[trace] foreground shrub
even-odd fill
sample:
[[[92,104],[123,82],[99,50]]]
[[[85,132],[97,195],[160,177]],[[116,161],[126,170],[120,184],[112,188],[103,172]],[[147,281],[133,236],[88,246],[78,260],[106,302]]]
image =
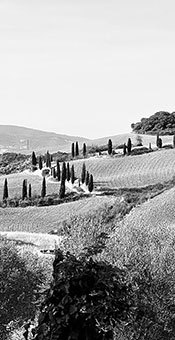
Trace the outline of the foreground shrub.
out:
[[[0,312],[0,339],[7,339],[7,327],[10,322],[13,322],[16,326],[22,324],[26,320],[35,316],[36,308],[35,303],[39,296],[40,285],[47,281],[46,280],[47,275],[43,263],[33,254],[28,252],[26,255],[20,254],[13,242],[8,241],[4,238],[0,238]]]
[[[80,340],[84,339],[89,340],[113,340],[113,331],[114,327],[121,322],[127,320],[130,312],[131,300],[129,303],[128,295],[129,289],[125,283],[123,271],[119,270],[104,262],[96,262],[85,257],[78,259],[68,253],[64,257],[62,252],[58,250],[54,263],[53,281],[47,295],[46,300],[42,303],[40,316],[38,320],[39,324],[36,330],[35,340],[42,340],[59,339],[66,340],[71,339]]]

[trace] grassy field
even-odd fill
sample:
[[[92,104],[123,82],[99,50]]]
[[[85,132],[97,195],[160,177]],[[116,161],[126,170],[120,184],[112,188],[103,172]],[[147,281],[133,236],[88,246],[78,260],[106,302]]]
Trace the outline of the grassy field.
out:
[[[70,218],[73,215],[85,214],[92,210],[102,206],[106,203],[113,202],[117,198],[105,197],[98,197],[92,196],[91,198],[83,199],[78,201],[67,203],[60,204],[60,205],[44,207],[9,208],[0,208],[0,231],[15,231],[38,232],[47,233],[54,229],[58,229],[60,222]]]
[[[171,179],[175,174],[175,149],[171,149],[167,150],[163,150],[157,151],[151,153],[134,156],[116,157],[94,157],[73,161],[76,175],[80,176],[82,167],[82,163],[85,162],[86,168],[89,172],[93,174],[95,183],[96,185],[114,187],[139,187],[160,182]]]

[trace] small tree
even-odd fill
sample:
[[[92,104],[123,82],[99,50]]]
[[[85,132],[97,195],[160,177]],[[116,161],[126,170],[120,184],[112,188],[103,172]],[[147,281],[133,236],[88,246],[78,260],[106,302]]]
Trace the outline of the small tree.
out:
[[[71,153],[73,159],[75,155],[74,143],[72,143],[71,148]]]
[[[36,167],[37,163],[37,159],[34,151],[32,153],[32,169],[33,171],[37,169]]]
[[[131,151],[132,145],[131,140],[129,137],[128,139],[127,147],[128,151],[128,155],[132,154],[131,153]]]
[[[159,147],[158,144],[159,146],[159,133],[158,131],[156,138],[156,146]]]
[[[32,195],[32,191],[31,184],[29,184],[28,193],[29,198],[31,199]]]
[[[86,150],[86,145],[87,144],[83,143],[83,155],[85,158],[86,154],[87,148]]]
[[[40,154],[39,159],[39,169],[42,170],[43,166],[42,157]]]
[[[86,167],[85,163],[83,163],[82,168],[81,176],[81,180],[82,184],[85,182],[86,174]]]
[[[158,148],[162,148],[162,140],[159,136],[159,138],[157,142],[157,146]]]
[[[126,143],[124,143],[123,148],[123,154],[125,157],[127,149]]]
[[[75,151],[76,156],[79,156],[79,147],[78,142],[76,142]]]
[[[85,183],[87,187],[89,183],[89,172],[87,170],[86,175]]]
[[[22,191],[22,199],[23,201],[26,197],[27,199],[27,180],[25,179],[23,180]]]
[[[6,200],[8,197],[8,185],[7,178],[5,178],[3,192],[3,200]]]
[[[111,155],[112,153],[112,142],[110,138],[108,141],[108,154]]]
[[[93,175],[91,174],[89,179],[88,188],[89,192],[92,192],[93,190],[94,185],[93,184]]]
[[[58,181],[60,181],[60,167],[59,160],[57,160],[57,175],[56,173]]]
[[[74,184],[75,180],[75,176],[74,165],[72,165],[71,170],[71,183]]]
[[[41,198],[42,197],[43,199],[46,195],[46,180],[44,175],[42,182]]]
[[[66,179],[66,164],[64,161],[62,165],[62,170],[61,181],[65,181]]]
[[[61,198],[61,199],[65,197],[65,180],[61,180],[61,182],[59,194],[59,198]]]
[[[50,151],[47,151],[46,156],[46,167],[52,168],[51,167],[51,156],[49,152]]]
[[[67,181],[70,181],[70,170],[69,161],[67,164],[66,173],[66,177]]]

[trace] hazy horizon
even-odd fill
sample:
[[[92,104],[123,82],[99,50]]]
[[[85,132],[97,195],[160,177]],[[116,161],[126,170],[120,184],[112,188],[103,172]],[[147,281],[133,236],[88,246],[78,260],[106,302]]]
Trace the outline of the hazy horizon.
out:
[[[131,123],[139,121],[143,117],[148,117],[158,111],[175,111],[174,91],[175,57],[175,26],[174,17],[175,3],[171,0],[163,1],[153,0],[134,1],[124,0],[88,0],[0,0],[0,106],[1,117],[0,124],[21,126],[75,136],[83,136],[91,139],[131,132]]]

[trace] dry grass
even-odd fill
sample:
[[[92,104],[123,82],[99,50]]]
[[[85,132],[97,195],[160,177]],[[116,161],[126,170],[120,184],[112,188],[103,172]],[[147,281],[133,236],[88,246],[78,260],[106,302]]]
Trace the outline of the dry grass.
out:
[[[97,209],[106,203],[113,202],[117,198],[105,197],[97,197],[93,196],[90,198],[84,199],[77,201],[68,203],[64,203],[56,206],[38,207],[14,208],[0,208],[0,231],[22,231],[40,233],[47,233],[54,229],[59,228],[60,222],[67,219],[71,218],[72,215],[77,215],[87,213],[93,209]]]
[[[86,168],[89,172],[93,174],[96,185],[115,187],[140,187],[164,181],[169,180],[175,175],[175,149],[170,149],[168,150],[162,150],[146,154],[134,156],[116,157],[94,157],[88,158],[84,160],[76,160],[72,163],[74,163],[75,171],[77,176],[80,176],[82,167],[82,163],[85,162]]]

